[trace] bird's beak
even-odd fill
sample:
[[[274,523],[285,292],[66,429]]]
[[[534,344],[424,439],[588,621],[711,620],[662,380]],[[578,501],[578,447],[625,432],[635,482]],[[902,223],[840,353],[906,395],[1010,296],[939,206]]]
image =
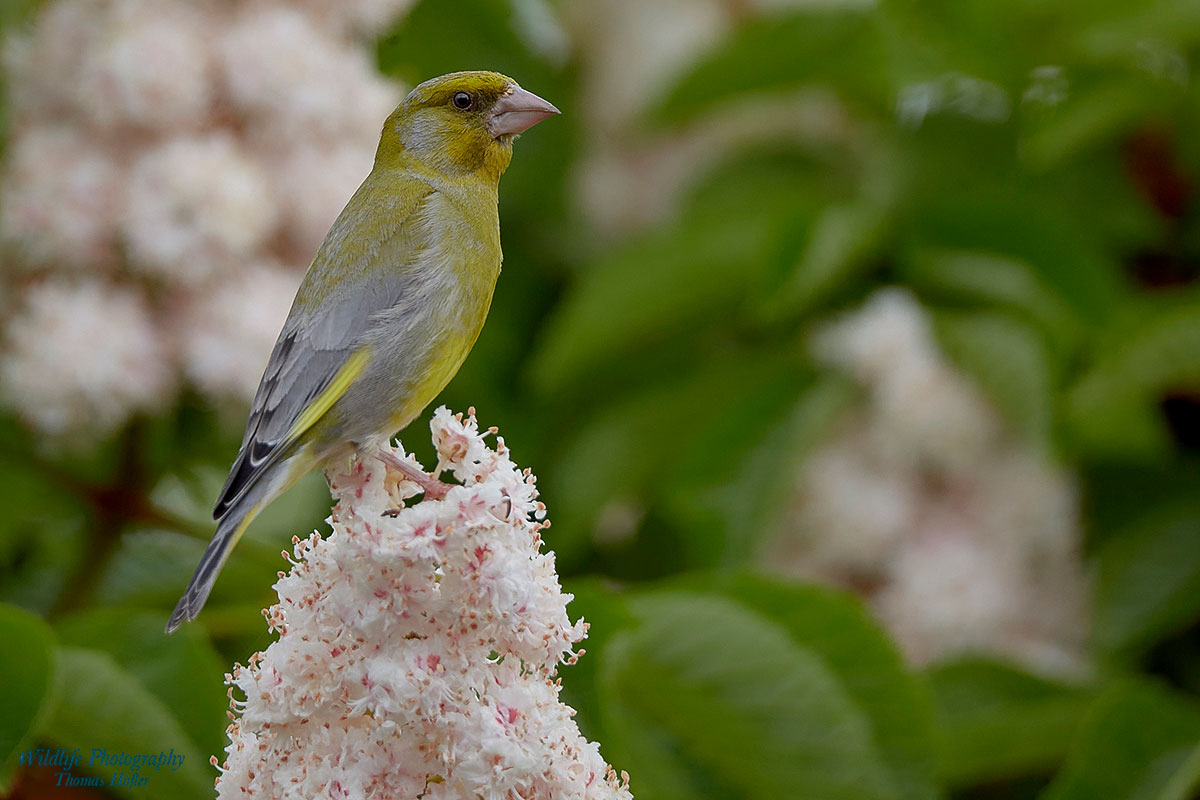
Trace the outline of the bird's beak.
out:
[[[547,117],[561,113],[555,106],[538,96],[517,86],[509,93],[501,97],[495,104],[491,115],[488,120],[488,128],[493,137],[520,134]]]

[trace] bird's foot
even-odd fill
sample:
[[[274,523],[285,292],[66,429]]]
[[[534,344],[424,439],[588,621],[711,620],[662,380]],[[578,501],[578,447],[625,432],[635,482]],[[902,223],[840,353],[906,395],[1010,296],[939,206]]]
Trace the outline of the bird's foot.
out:
[[[429,475],[391,452],[384,451],[377,453],[377,458],[383,462],[388,472],[388,478],[398,481],[406,480],[415,483],[423,490],[425,497],[436,500],[443,499],[452,486],[439,480],[435,475]],[[399,508],[386,512],[393,516],[399,512]]]

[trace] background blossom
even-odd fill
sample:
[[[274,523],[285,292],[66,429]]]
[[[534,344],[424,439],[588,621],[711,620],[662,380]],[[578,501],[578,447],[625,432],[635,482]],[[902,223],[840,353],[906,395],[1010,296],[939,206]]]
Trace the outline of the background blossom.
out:
[[[60,273],[83,272],[109,285],[138,311],[127,321],[87,328],[100,351],[129,353],[134,330],[141,341],[137,369],[67,369],[42,362],[47,354],[76,348],[88,317],[74,326],[51,324],[49,308],[31,306],[47,292],[12,293],[6,324],[15,346],[9,354],[4,399],[43,432],[94,436],[116,429],[133,414],[170,405],[180,387],[190,386],[217,402],[250,399],[266,360],[281,314],[329,225],[370,168],[382,121],[403,95],[401,87],[379,74],[369,61],[362,40],[404,11],[407,2],[316,4],[103,0],[46,3],[31,26],[5,40],[4,52],[10,98],[10,133],[1,186],[0,231],[13,264],[6,277],[33,286]],[[41,319],[38,347],[30,345],[31,333],[12,327]],[[50,387],[66,397],[40,412]],[[65,424],[67,417],[101,424]]]
[[[793,509],[778,533],[768,563],[862,591],[911,657],[919,664],[965,653],[999,653],[1045,671],[1070,674],[1086,668],[1087,586],[1080,551],[1077,499],[1073,480],[1049,459],[1012,435],[979,393],[938,351],[927,314],[908,292],[887,288],[870,297],[863,307],[826,326],[815,338],[817,356],[853,375],[863,390],[862,401],[847,413],[832,436],[805,459],[797,477]]]
[[[50,434],[74,433],[85,420],[93,432],[109,431],[133,411],[155,409],[173,387],[175,375],[167,366],[162,332],[154,323],[139,294],[86,278],[78,283],[44,283],[26,293],[24,311],[15,319],[0,366],[4,384],[11,389],[21,415]]]

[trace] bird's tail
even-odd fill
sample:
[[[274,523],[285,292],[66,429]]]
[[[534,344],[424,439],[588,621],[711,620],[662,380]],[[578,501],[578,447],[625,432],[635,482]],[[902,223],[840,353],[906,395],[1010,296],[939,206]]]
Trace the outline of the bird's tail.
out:
[[[241,503],[236,504],[220,519],[217,529],[187,587],[177,604],[166,626],[166,632],[171,633],[184,622],[194,620],[202,609],[228,556],[263,504],[261,500],[248,506]]]
[[[290,487],[316,464],[306,447],[298,452],[274,463],[265,470],[239,499],[230,506],[220,518],[216,531],[186,589],[167,623],[166,632],[171,633],[184,622],[194,620],[202,609],[228,556],[258,512]]]

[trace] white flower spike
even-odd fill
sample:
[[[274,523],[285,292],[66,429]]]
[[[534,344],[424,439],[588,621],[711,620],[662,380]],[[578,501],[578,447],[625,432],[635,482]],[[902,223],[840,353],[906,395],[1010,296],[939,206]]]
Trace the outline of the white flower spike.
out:
[[[375,457],[353,458],[344,472],[328,475],[336,502],[330,536],[295,540],[293,568],[276,585],[280,601],[265,613],[279,639],[227,677],[239,716],[229,728],[230,743],[217,785],[219,798],[397,798],[514,800],[631,797],[627,775],[620,778],[576,728],[573,710],[559,701],[556,667],[578,658],[572,648],[587,634],[584,621],[570,622],[551,552],[541,552],[539,511],[533,477],[514,466],[502,441],[488,448],[472,414],[465,419],[440,408],[431,425],[440,465],[461,480],[442,498],[402,507],[414,485],[388,486],[382,464]]]

